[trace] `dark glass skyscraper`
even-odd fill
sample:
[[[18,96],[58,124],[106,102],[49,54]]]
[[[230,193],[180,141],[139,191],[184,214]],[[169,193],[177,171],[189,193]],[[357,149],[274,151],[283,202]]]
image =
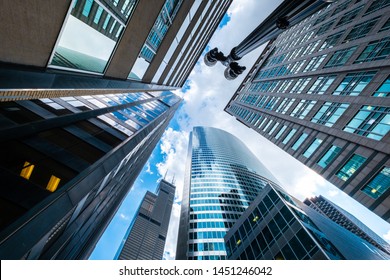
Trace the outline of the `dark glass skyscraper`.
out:
[[[390,58],[390,44],[389,27],[390,2],[379,0],[336,1],[317,13],[285,31],[275,39],[269,42],[255,64],[224,110],[234,116],[240,121],[257,132],[306,165],[385,220],[390,222],[390,132]]]
[[[129,93],[43,99],[26,101],[0,102],[0,179],[1,183],[0,204],[0,259],[83,259],[87,258],[128,192],[179,105],[181,99],[170,92],[139,92]]]
[[[176,255],[176,259],[205,260],[226,259],[226,252],[223,237],[267,183],[275,184],[276,180],[243,143],[234,136],[222,130],[208,127],[194,127],[190,137],[187,161],[178,239]]]
[[[176,186],[162,179],[159,184],[156,194],[148,191],[145,195],[138,210],[133,219],[133,220],[126,233],[123,241],[114,259],[125,260],[161,260],[163,257],[164,249],[175,193]]]
[[[350,231],[371,244],[376,247],[380,249],[390,255],[390,245],[368,227],[359,220],[354,216],[345,210],[336,205],[324,197],[320,195],[315,197],[305,199],[304,203],[312,208],[318,212],[326,216],[336,223]]]
[[[233,260],[237,259],[244,260],[368,260],[389,260],[390,256],[331,220],[326,216],[319,213],[288,194],[283,190],[275,186],[267,185],[225,236],[226,245],[228,254],[228,259]]]

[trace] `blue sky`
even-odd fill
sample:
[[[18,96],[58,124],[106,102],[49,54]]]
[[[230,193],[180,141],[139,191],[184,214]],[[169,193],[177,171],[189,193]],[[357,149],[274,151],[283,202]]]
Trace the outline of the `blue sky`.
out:
[[[112,222],[101,239],[90,259],[112,259],[116,252],[146,190],[155,191],[158,180],[163,177],[168,169],[167,180],[171,179],[174,174],[177,189],[175,203],[172,211],[170,227],[168,233],[165,251],[165,259],[174,259],[181,198],[184,178],[184,168],[186,157],[189,133],[194,125],[209,126],[223,129],[239,137],[258,158],[262,161],[281,183],[288,192],[299,199],[321,194],[347,210],[360,219],[389,242],[390,238],[390,225],[362,206],[311,170],[274,145],[251,129],[247,128],[222,110],[226,105],[262,50],[261,47],[242,59],[239,64],[247,66],[246,72],[234,81],[226,81],[223,76],[224,67],[218,64],[212,68],[205,66],[201,58],[196,65],[184,87],[175,93],[183,97],[184,101],[158,144],[154,150],[152,155]],[[206,49],[217,47],[225,53],[229,53],[230,49],[236,45],[271,12],[281,1],[262,0],[242,0],[233,2]]]

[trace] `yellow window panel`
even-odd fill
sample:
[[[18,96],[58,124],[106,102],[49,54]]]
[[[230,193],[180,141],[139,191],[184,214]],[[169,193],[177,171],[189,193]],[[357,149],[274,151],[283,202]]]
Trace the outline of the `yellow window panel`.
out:
[[[35,166],[35,165],[32,164],[26,161],[23,166],[23,168],[20,173],[20,176],[28,180],[29,180],[30,177],[32,173]]]
[[[52,175],[46,188],[48,191],[52,192],[56,191],[57,188],[59,184],[61,179],[53,175]]]

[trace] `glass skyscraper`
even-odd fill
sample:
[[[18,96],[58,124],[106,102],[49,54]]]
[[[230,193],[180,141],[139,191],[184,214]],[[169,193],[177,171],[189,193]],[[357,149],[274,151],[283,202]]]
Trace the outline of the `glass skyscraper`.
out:
[[[317,13],[288,29],[276,38],[270,41],[226,107],[226,111],[298,160],[321,175],[330,182],[385,220],[390,221],[390,68],[390,38],[389,34],[390,22],[390,2],[386,0],[339,0],[329,5]]]
[[[227,232],[264,187],[267,183],[275,184],[276,180],[243,143],[236,137],[220,129],[208,127],[194,127],[190,137],[186,167],[186,174],[183,195],[176,255],[176,259],[201,260],[209,260],[226,259],[226,252],[223,238]]]
[[[166,240],[176,188],[173,184],[162,179],[159,184],[156,194],[149,191],[146,193],[134,218],[127,231],[114,259],[125,260],[159,260],[163,259],[164,248]]]
[[[227,251],[229,260],[350,260],[389,260],[390,256],[367,241],[362,239],[326,216],[319,213],[285,192],[283,189],[268,184],[251,204],[225,236]]]
[[[1,182],[0,195],[0,259],[87,259],[102,234],[132,186],[182,100],[171,92],[138,92],[129,93],[68,97],[7,102],[0,102],[0,178]]]

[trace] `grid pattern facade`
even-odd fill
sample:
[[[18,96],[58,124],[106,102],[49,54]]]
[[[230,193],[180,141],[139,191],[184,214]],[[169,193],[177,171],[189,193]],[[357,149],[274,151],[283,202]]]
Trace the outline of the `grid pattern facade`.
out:
[[[213,128],[203,127],[195,127],[192,132],[187,163],[186,180],[183,197],[176,259],[203,260],[209,260],[226,259],[226,251],[223,237],[266,184],[271,180],[276,181],[265,168],[244,145],[240,140],[225,131]]]
[[[93,96],[69,97],[0,103],[1,126],[0,130],[1,152],[2,156],[0,162],[2,184],[0,198],[1,202],[0,253],[2,259],[81,259],[88,258],[98,240],[132,185],[172,117],[180,102],[180,98],[169,92],[139,92]]]
[[[320,213],[327,216],[333,221],[355,234],[381,250],[388,254],[390,253],[390,245],[386,242],[369,228],[349,213],[334,204],[325,198],[321,196],[315,197],[309,199],[305,199],[304,203]]]
[[[276,186],[267,185],[244,213],[225,237],[228,259],[233,260],[330,260],[357,259],[390,259],[389,255],[378,250],[350,232],[339,226],[326,217],[311,209],[301,202],[292,197]]]
[[[1,14],[7,29],[17,29],[15,37],[10,38],[9,33],[1,35],[9,45],[3,47],[0,54],[0,75],[3,76],[0,83],[0,101],[5,101],[23,99],[61,97],[68,96],[105,94],[104,89],[113,93],[117,90],[135,91],[146,90],[170,90],[178,88],[183,85],[204,48],[233,0],[204,0],[155,0],[149,1],[127,0],[79,0],[67,1],[69,6],[53,7],[54,11],[44,17],[39,15],[39,11],[45,9],[45,5],[55,4],[39,0],[29,4],[5,6]],[[26,14],[32,10],[37,10],[36,22],[32,22],[29,26],[14,26],[18,19],[10,18],[11,14]],[[51,33],[41,34],[39,28],[49,24],[52,28]],[[31,33],[40,34],[42,38],[29,38]],[[31,41],[42,41],[35,48]]]
[[[390,8],[390,1],[363,1],[337,1],[283,33],[269,43],[230,101],[225,110],[322,176],[387,221],[390,221],[390,195],[388,169],[390,165],[390,133],[389,92],[390,62],[389,58],[390,50],[388,27]]]
[[[161,180],[156,194],[149,192],[146,193],[136,215],[127,232],[115,258],[121,260],[161,260],[163,257],[164,247],[168,229],[172,206],[175,194],[175,186],[164,180]]]

